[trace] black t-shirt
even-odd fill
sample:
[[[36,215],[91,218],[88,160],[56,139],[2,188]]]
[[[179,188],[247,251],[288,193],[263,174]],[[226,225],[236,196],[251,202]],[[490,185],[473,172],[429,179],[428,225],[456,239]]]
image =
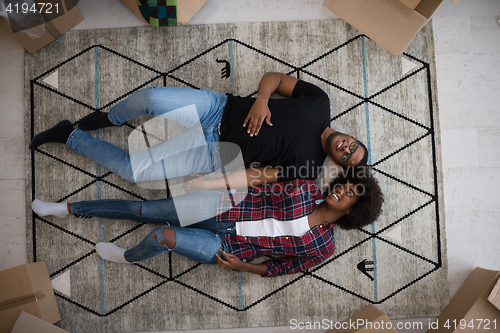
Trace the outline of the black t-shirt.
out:
[[[320,136],[330,123],[330,106],[329,99],[325,92],[315,85],[299,80],[294,88],[291,98],[281,99],[270,99],[268,105],[271,112],[271,127],[264,121],[258,135],[250,137],[247,131],[247,127],[243,127],[243,122],[256,98],[235,97],[229,95],[222,119],[221,128],[220,142],[231,142],[236,144],[240,147],[245,165],[248,169],[253,163],[280,169],[279,176],[279,181],[294,179],[316,179],[327,155],[322,148]]]

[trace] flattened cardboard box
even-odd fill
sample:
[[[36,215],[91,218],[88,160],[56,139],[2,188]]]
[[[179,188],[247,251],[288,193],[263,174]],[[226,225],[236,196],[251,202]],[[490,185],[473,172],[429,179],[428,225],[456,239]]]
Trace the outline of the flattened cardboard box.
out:
[[[56,15],[55,10],[50,14],[42,12],[45,22],[44,33],[38,38],[33,39],[22,31],[14,32],[8,20],[4,18],[0,18],[0,27],[1,27],[12,35],[29,53],[33,53],[53,41],[58,37],[72,28],[82,21],[83,17],[71,0],[48,0],[44,2],[53,4],[53,8],[55,8],[55,4],[58,4],[58,9],[65,13],[61,15]]]
[[[438,333],[450,332],[457,333],[491,333],[500,331],[500,310],[487,300],[488,297],[499,280],[500,275],[500,271],[487,270],[480,268],[476,268],[443,311],[436,321],[427,332]]]
[[[68,332],[51,324],[28,313],[23,311],[18,318],[11,333],[25,333],[29,332],[44,333],[68,333]]]
[[[193,17],[195,13],[199,11],[204,4],[205,4],[207,0],[177,0],[177,20],[179,24],[185,24]],[[141,19],[145,22],[149,24],[144,18],[141,13],[138,6],[137,0],[123,0]]]
[[[25,311],[50,323],[57,323],[61,318],[57,306],[55,297],[45,262],[37,262],[19,266],[9,269],[0,272],[0,333],[9,333],[14,325],[21,312]]]
[[[336,323],[335,328],[324,333],[333,333],[337,332],[352,333],[366,333],[370,332],[385,333],[398,333],[394,326],[386,314],[374,306],[370,304],[350,317],[345,320],[341,323]]]
[[[325,0],[323,5],[394,55],[401,56],[403,52],[439,6],[443,0]],[[456,4],[459,0],[450,0]]]

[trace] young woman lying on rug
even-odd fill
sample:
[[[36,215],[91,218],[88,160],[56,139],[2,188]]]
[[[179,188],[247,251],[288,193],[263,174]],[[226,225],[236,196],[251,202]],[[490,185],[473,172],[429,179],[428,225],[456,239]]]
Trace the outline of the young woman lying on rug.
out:
[[[163,251],[171,251],[204,264],[218,264],[219,268],[250,272],[270,277],[299,272],[323,262],[334,253],[333,222],[345,229],[360,228],[375,221],[381,212],[383,197],[377,181],[365,167],[361,173],[340,176],[331,183],[328,195],[322,196],[318,187],[313,181],[299,180],[265,185],[248,189],[248,195],[240,197],[243,192],[236,191],[232,196],[216,191],[201,191],[186,194],[175,198],[175,208],[172,198],[149,201],[107,200],[85,201],[73,203],[48,203],[36,200],[32,204],[33,211],[40,216],[52,215],[62,218],[70,214],[75,214],[113,219],[125,219],[144,223],[169,224],[155,229],[134,248],[127,250],[110,243],[97,243],[96,252],[105,260],[122,263],[133,263],[154,257]],[[212,217],[196,223],[197,216],[190,216],[190,221],[181,220],[175,211],[179,206],[186,205],[192,209],[197,206],[197,213]],[[258,264],[249,263],[256,257],[283,255]],[[231,206],[231,199],[240,202],[237,206]]]

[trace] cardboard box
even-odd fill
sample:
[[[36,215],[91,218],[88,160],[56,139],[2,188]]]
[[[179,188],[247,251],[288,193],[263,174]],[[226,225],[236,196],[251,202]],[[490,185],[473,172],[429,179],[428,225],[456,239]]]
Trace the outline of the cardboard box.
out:
[[[488,301],[494,305],[500,312],[500,277],[499,279],[493,288],[492,291],[488,297]]]
[[[34,316],[28,313],[23,311],[20,315],[15,324],[13,329],[12,329],[11,333],[25,333],[29,332],[44,333],[68,333],[68,332]]]
[[[195,13],[199,11],[204,4],[205,4],[207,0],[177,0],[177,22],[180,24],[185,24],[193,17]],[[149,24],[144,18],[141,13],[137,4],[137,0],[122,0],[145,22]]]
[[[57,306],[55,297],[45,262],[37,262],[19,266],[6,270],[0,272],[0,333],[9,333],[23,310],[50,323],[57,323],[61,318]]]
[[[342,332],[355,333],[355,332],[364,333],[370,332],[385,333],[398,333],[394,326],[386,314],[374,306],[370,304],[352,316],[335,326],[335,328],[324,333]]]
[[[497,283],[500,276],[500,271],[487,270],[480,268],[476,268],[443,311],[435,323],[431,324],[431,328],[426,332],[432,332],[477,333],[486,332],[491,333],[500,331],[500,311],[491,303],[487,299],[494,287]]]
[[[325,0],[323,5],[394,55],[401,56],[403,52],[439,6],[443,0]],[[456,4],[459,0],[450,0]]]
[[[0,18],[0,27],[11,33],[14,38],[30,53],[32,53],[40,49],[54,40],[75,26],[84,19],[83,17],[71,0],[48,0],[44,3],[49,3],[53,4],[52,10],[52,14],[46,13],[44,9],[41,13],[45,20],[44,33],[40,37],[33,39],[24,32],[22,31],[13,31],[13,30],[8,20],[4,18]],[[56,2],[58,5],[57,10],[64,12],[62,15],[57,15],[54,10]]]

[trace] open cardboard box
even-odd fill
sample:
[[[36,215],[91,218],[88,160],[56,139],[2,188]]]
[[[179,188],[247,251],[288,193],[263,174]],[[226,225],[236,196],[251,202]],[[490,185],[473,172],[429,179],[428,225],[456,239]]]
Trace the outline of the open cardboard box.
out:
[[[180,24],[185,24],[193,17],[195,13],[199,11],[201,7],[205,4],[207,0],[177,0],[177,22]],[[123,0],[141,19],[145,22],[149,24],[144,18],[141,13],[138,6],[138,0]]]
[[[487,299],[491,296],[492,301],[499,298],[498,291],[494,287],[499,283],[500,271],[487,270],[480,268],[476,268],[443,311],[436,322],[432,323],[431,327],[427,332],[440,333],[444,332],[463,333],[491,333],[500,331],[500,310]]]
[[[366,333],[370,332],[385,333],[398,333],[394,326],[386,314],[374,306],[370,304],[350,317],[345,320],[341,323],[335,323],[334,328],[324,333],[344,332],[349,333]]]
[[[325,0],[323,5],[394,55],[401,56],[410,43],[436,10],[443,0]],[[456,4],[459,0],[450,0]]]
[[[61,318],[57,306],[55,297],[45,262],[37,262],[19,266],[9,269],[0,272],[0,333],[9,333],[22,311],[27,312],[50,323],[57,323]]]
[[[32,53],[40,49],[54,40],[75,26],[84,19],[83,17],[71,0],[45,0],[44,4],[51,4],[51,13],[48,13],[47,6],[43,7],[38,6],[39,10],[42,10],[41,14],[45,21],[43,34],[37,38],[32,38],[22,31],[14,31],[6,18],[0,17],[0,26],[7,31],[30,53]],[[56,7],[58,12],[56,14]]]

